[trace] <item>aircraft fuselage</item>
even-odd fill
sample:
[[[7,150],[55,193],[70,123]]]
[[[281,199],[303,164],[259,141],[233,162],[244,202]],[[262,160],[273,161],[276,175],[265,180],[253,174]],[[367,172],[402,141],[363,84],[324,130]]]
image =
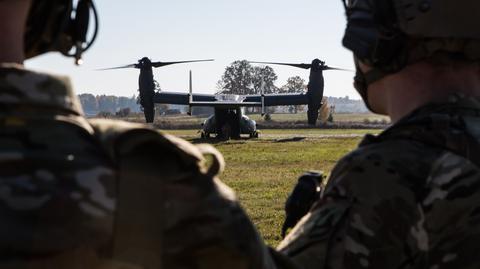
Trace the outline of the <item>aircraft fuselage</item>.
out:
[[[244,115],[241,108],[232,109],[222,108],[216,108],[215,113],[206,119],[202,125],[202,137],[210,137],[211,134],[215,134],[217,137],[225,139],[233,138],[236,139],[240,138],[241,134],[248,134],[251,138],[258,137],[258,134],[255,121]]]

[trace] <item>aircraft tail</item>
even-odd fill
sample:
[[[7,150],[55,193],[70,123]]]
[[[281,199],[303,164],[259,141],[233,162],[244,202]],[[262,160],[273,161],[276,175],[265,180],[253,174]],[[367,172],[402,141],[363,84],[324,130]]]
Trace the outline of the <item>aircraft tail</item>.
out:
[[[192,116],[192,112],[193,94],[193,83],[192,72],[190,69],[189,76],[189,96],[188,94],[189,102],[189,108],[188,115]]]

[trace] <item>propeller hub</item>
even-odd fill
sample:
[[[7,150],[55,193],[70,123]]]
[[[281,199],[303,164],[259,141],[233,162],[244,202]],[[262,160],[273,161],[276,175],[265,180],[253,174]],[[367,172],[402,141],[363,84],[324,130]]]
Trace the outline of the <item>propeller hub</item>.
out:
[[[143,67],[150,67],[152,66],[152,62],[151,61],[148,57],[144,57],[138,61],[138,65],[142,68]]]
[[[317,71],[319,70],[323,70],[325,66],[325,62],[318,59],[314,59],[312,62],[312,69]]]

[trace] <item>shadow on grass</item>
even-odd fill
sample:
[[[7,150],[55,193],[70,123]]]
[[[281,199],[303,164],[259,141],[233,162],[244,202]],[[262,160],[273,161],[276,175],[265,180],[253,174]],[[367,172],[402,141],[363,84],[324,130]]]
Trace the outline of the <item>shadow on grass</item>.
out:
[[[307,138],[305,137],[295,137],[291,138],[281,139],[274,140],[274,143],[279,143],[296,142],[300,142],[305,140]]]
[[[189,139],[190,142],[194,144],[206,144],[204,143],[216,145],[217,144],[222,144],[226,143],[231,144],[244,144],[248,141],[254,141],[259,139],[255,139],[246,137],[240,137],[242,138],[232,139],[210,138],[197,138]]]

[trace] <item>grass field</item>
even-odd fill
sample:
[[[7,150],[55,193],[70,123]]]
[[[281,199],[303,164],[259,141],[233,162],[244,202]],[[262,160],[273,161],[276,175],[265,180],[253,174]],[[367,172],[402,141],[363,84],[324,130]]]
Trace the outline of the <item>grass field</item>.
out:
[[[160,126],[174,124],[175,126],[188,125],[200,126],[206,118],[201,116],[176,115],[172,116],[157,116],[154,123]],[[368,122],[372,123],[375,122],[389,122],[388,117],[370,113],[362,113],[358,114],[334,114],[334,122],[340,123],[353,122],[363,123]],[[302,122],[306,123],[307,119],[306,113],[300,113],[296,114],[271,114],[271,118],[273,122]],[[259,114],[251,114],[247,116],[261,124],[265,122],[264,118]],[[138,115],[134,117],[124,118],[128,121],[133,121],[144,122],[143,115]]]
[[[363,135],[367,133],[377,133],[382,130],[374,129],[308,129],[263,129],[259,131],[260,133],[260,140],[276,139],[300,137],[309,138],[327,138],[333,136],[358,136]],[[198,130],[166,130],[166,132],[183,138],[191,140],[200,136]],[[247,135],[242,135],[243,139],[249,136]],[[211,142],[216,142],[215,140],[211,140]]]
[[[194,131],[169,131],[169,133],[182,136],[196,143],[205,142],[214,142],[217,149],[221,151],[225,158],[228,167],[220,178],[236,191],[240,201],[268,244],[275,246],[281,241],[280,232],[284,217],[284,202],[295,184],[299,175],[308,170],[321,170],[328,174],[339,159],[350,150],[354,149],[361,139],[361,135],[368,133],[378,133],[380,130],[331,130],[309,129],[307,130],[264,130],[260,139],[248,140],[234,140],[223,142],[213,140],[201,141],[195,139],[196,135]]]

